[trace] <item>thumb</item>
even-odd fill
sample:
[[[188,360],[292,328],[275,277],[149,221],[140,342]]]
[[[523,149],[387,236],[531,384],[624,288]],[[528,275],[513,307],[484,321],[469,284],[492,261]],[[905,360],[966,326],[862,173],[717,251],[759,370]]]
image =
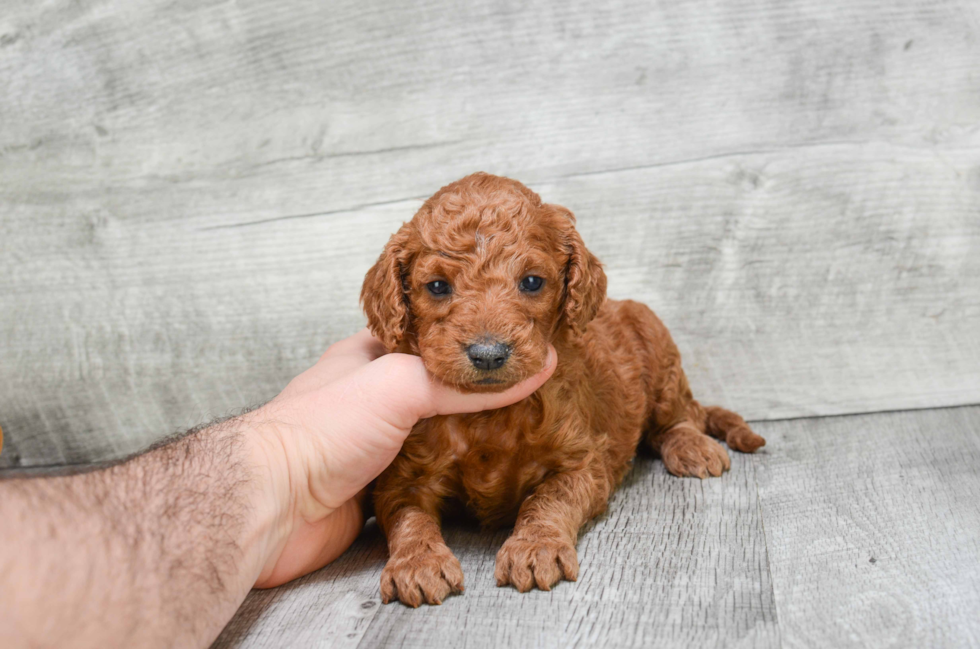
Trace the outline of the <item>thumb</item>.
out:
[[[371,363],[358,373],[357,380],[375,386],[375,390],[356,390],[363,397],[378,393],[377,386],[383,386],[384,399],[369,398],[369,409],[386,421],[407,432],[418,420],[435,416],[478,412],[483,410],[500,408],[517,402],[529,396],[544,384],[553,374],[557,366],[557,352],[550,345],[544,368],[537,373],[499,393],[478,393],[464,394],[443,383],[427,371],[419,357],[402,354],[388,354]]]
[[[418,404],[423,410],[420,418],[442,415],[479,412],[485,410],[501,408],[517,402],[529,396],[544,384],[553,374],[557,366],[557,353],[553,346],[549,346],[544,368],[537,373],[499,393],[478,393],[464,394],[459,392],[434,378],[429,381],[425,394]]]

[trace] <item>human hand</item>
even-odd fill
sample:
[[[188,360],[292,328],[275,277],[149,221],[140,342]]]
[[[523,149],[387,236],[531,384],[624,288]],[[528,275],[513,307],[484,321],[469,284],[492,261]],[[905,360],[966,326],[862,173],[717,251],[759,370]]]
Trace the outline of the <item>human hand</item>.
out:
[[[256,588],[277,586],[319,568],[336,558],[353,542],[363,526],[365,487],[392,462],[414,425],[422,418],[505,407],[530,395],[552,376],[558,360],[552,347],[544,370],[501,393],[461,394],[429,375],[419,357],[403,354],[386,354],[382,344],[366,330],[332,345],[313,367],[296,377],[274,400],[244,417],[253,430],[246,438],[265,485],[266,506],[271,524],[266,541],[259,545],[261,572],[255,584]]]

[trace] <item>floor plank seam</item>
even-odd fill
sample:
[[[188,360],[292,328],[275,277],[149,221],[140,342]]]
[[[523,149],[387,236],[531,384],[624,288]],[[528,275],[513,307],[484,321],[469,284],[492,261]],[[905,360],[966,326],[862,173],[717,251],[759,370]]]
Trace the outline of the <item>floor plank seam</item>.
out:
[[[751,456],[752,476],[752,481],[755,488],[757,500],[757,507],[764,546],[765,553],[766,571],[769,581],[770,595],[772,599],[772,609],[774,617],[774,621],[778,636],[778,647],[784,647],[783,636],[780,621],[779,608],[775,590],[775,582],[773,579],[769,546],[764,514],[762,507],[762,500],[758,482],[758,464],[762,461],[759,456]]]
[[[818,414],[804,415],[780,418],[768,419],[750,419],[746,421],[749,423],[768,423],[823,419],[862,416],[867,415],[911,413],[916,412],[936,410],[946,410],[972,408],[980,406],[980,402],[970,402],[967,403],[937,406],[928,406],[898,409],[888,409],[860,411],[822,415]]]

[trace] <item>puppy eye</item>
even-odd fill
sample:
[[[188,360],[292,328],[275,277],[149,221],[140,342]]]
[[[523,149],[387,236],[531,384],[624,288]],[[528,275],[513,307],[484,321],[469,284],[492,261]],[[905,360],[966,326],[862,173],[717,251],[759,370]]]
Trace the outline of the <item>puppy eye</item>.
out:
[[[436,280],[427,284],[426,286],[431,295],[438,297],[442,297],[451,294],[451,287],[448,282],[441,280]]]
[[[538,292],[544,284],[544,279],[537,276],[527,276],[520,281],[520,290],[526,292],[531,293]]]

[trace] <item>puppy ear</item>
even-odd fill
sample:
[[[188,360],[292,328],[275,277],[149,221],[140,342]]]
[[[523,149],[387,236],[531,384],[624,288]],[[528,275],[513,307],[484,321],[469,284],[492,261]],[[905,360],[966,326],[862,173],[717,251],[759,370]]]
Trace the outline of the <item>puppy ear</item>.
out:
[[[586,248],[582,239],[574,226],[575,220],[574,215],[566,209],[558,206],[550,206],[565,216],[569,222],[565,230],[565,245],[568,258],[565,274],[565,294],[563,308],[563,316],[574,335],[581,335],[585,330],[587,325],[597,314],[606,297],[607,279],[600,261]]]
[[[410,323],[410,306],[406,282],[410,258],[407,248],[410,236],[410,224],[406,223],[390,238],[378,260],[366,274],[360,297],[368,322],[369,329],[382,342],[389,352],[395,350],[403,339]]]

